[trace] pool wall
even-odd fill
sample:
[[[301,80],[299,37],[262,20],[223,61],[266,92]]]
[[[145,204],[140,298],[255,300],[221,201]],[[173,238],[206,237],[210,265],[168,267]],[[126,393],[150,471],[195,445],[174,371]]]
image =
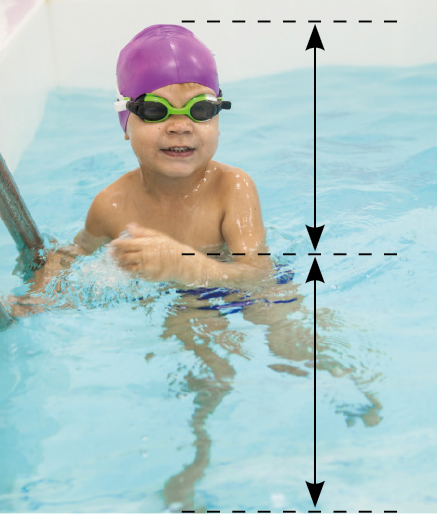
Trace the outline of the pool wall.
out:
[[[110,90],[115,84],[115,66],[119,51],[134,35],[146,26],[157,23],[182,24],[194,32],[215,54],[221,83],[313,66],[313,55],[305,49],[315,21],[325,48],[317,53],[317,66],[336,65],[373,66],[410,66],[437,62],[437,47],[434,43],[435,23],[437,16],[437,2],[433,0],[414,2],[410,0],[368,0],[364,2],[345,0],[311,0],[263,2],[224,0],[218,3],[189,0],[168,0],[160,3],[144,0],[0,0],[0,151],[14,173],[22,153],[33,137],[41,119],[48,91],[57,86]],[[182,20],[195,20],[184,24]]]

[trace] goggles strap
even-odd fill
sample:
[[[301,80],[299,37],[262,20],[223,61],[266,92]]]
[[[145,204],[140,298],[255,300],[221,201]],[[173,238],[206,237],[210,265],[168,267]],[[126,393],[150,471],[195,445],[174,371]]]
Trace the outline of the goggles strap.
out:
[[[116,92],[117,100],[114,104],[115,111],[119,112],[126,111],[127,109],[126,105],[130,98],[122,96],[119,90],[117,82],[116,83]]]

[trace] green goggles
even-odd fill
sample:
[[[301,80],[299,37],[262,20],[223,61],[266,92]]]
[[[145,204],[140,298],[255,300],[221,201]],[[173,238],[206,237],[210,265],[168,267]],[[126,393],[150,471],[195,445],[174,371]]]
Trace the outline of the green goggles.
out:
[[[218,114],[223,109],[231,109],[231,102],[227,101],[222,101],[220,89],[219,94],[219,98],[209,94],[201,94],[191,99],[181,108],[175,108],[164,98],[149,93],[142,95],[133,101],[129,98],[125,98],[125,109],[141,118],[143,121],[155,123],[165,121],[171,114],[186,115],[194,122],[204,122],[208,121]]]

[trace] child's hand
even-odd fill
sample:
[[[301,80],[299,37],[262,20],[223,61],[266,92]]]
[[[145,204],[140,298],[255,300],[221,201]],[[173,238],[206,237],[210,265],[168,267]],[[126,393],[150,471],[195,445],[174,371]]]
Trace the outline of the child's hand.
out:
[[[182,253],[186,247],[169,236],[156,230],[142,227],[135,223],[129,223],[126,228],[131,238],[119,238],[114,240],[109,244],[110,254],[122,269],[135,273],[147,280],[154,281],[178,280],[181,256]]]

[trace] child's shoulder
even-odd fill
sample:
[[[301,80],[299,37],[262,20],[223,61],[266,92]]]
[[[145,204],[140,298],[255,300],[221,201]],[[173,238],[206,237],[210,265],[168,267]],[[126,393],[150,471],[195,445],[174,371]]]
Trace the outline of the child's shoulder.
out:
[[[221,196],[231,203],[238,202],[244,198],[248,199],[250,198],[257,199],[258,195],[257,189],[254,181],[249,174],[240,168],[216,162],[218,174],[217,175],[218,188],[221,192]]]
[[[247,175],[243,170],[237,167],[215,161],[212,160],[211,163],[214,169],[217,173],[223,177],[227,178],[231,178],[234,177],[240,173]]]
[[[138,191],[140,181],[139,176],[138,169],[123,174],[123,175],[102,189],[95,197],[93,201],[93,206],[102,211],[113,210],[114,204],[121,208],[125,201],[136,191]]]
[[[233,166],[217,162],[218,161],[212,161],[214,169],[217,174],[217,180],[223,188],[228,189],[233,189],[237,186],[243,185],[249,183],[254,186],[253,180],[249,174],[240,168]]]
[[[113,238],[118,236],[119,230],[119,224],[123,222],[123,214],[126,212],[126,208],[129,204],[131,199],[131,192],[138,191],[138,170],[134,170],[124,174],[116,180],[104,188],[97,194],[92,202],[88,212],[86,223],[86,229],[90,232],[98,236],[102,235],[109,236]],[[120,221],[120,223],[114,223],[114,219]]]

